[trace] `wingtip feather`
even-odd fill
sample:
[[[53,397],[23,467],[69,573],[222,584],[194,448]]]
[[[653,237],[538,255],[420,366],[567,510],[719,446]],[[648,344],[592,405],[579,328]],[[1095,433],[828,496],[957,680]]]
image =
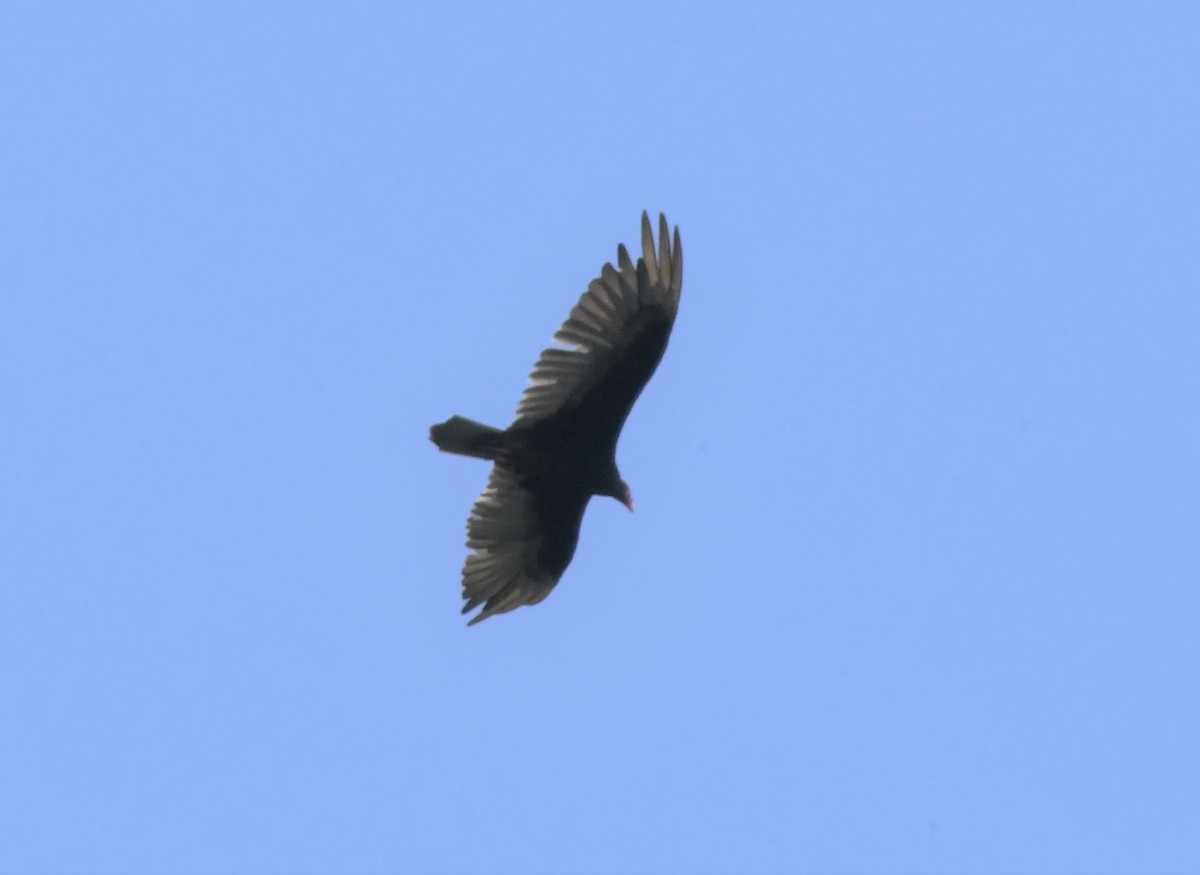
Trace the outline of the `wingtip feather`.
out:
[[[671,282],[671,288],[674,294],[678,297],[681,291],[683,274],[683,254],[679,229],[676,225],[673,236],[673,252]]]
[[[641,239],[642,247],[642,260],[645,265],[651,283],[657,283],[659,274],[655,251],[655,245],[651,223],[647,211],[644,210],[642,216]]]
[[[658,263],[660,270],[660,276],[665,285],[670,283],[670,277],[663,274],[671,269],[672,260],[670,232],[665,214],[660,212],[659,217],[659,252]]]

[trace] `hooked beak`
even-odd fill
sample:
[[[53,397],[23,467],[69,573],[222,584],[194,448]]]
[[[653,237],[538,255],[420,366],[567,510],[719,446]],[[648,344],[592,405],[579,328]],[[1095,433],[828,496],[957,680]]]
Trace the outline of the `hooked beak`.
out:
[[[625,505],[630,512],[634,512],[634,500],[631,491],[626,487],[620,500],[623,505]]]

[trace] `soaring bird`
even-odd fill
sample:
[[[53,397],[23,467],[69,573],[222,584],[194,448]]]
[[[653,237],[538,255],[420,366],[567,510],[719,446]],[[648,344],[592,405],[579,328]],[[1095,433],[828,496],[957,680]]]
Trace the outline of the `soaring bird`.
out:
[[[625,419],[664,354],[677,312],[682,287],[683,259],[678,226],[670,238],[666,216],[659,215],[659,236],[656,247],[649,216],[643,211],[641,226],[642,254],[635,265],[623,244],[617,247],[617,266],[606,262],[553,337],[561,345],[545,349],[537,359],[511,425],[502,430],[457,415],[430,428],[430,437],[440,451],[491,460],[494,464],[486,487],[467,520],[467,556],[462,573],[464,614],[483,606],[468,626],[496,614],[542,601],[558,582],[574,555],[584,512],[592,496],[611,496],[633,511],[633,497],[615,462],[616,447]]]

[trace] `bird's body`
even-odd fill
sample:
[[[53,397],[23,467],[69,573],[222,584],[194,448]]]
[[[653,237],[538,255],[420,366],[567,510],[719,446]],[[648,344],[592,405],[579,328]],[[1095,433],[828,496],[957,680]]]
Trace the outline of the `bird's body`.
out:
[[[612,496],[633,510],[632,496],[616,468],[615,450],[625,418],[663,356],[677,312],[682,280],[682,253],[677,227],[671,242],[665,217],[660,216],[657,252],[648,216],[642,213],[642,256],[634,266],[623,246],[618,248],[618,267],[606,263],[554,337],[568,348],[547,348],[538,359],[512,424],[504,431],[457,416],[431,428],[431,439],[443,451],[491,460],[495,463],[487,486],[468,518],[468,547],[473,549],[463,568],[464,614],[483,604],[471,625],[491,615],[543,600],[557,582],[573,556],[584,511],[592,495]]]

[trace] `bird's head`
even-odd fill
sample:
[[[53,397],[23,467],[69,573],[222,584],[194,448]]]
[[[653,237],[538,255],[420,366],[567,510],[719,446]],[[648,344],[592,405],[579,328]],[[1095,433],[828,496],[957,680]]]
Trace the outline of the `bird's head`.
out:
[[[634,503],[632,493],[628,485],[624,480],[617,476],[614,482],[612,491],[608,494],[615,498],[628,508],[631,513],[634,509]]]

